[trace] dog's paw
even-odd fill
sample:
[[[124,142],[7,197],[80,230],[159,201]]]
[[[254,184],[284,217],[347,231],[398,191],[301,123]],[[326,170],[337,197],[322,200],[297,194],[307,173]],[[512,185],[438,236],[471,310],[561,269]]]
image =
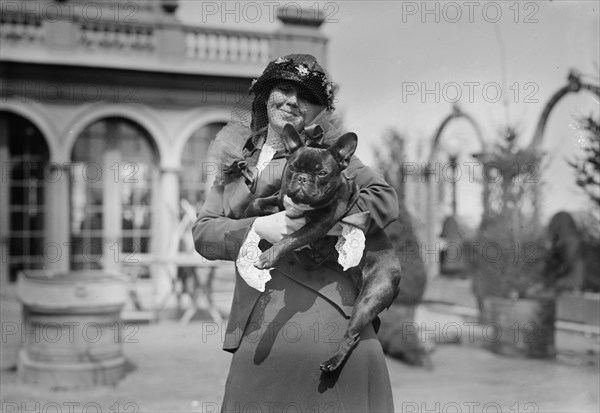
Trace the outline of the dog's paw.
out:
[[[256,263],[255,262],[255,267],[259,269],[269,269],[273,267],[274,263],[272,259],[272,254],[267,250],[260,255]]]
[[[346,357],[344,355],[340,354],[336,354],[336,355],[320,365],[320,369],[324,372],[331,372],[336,370],[341,366],[344,361]]]

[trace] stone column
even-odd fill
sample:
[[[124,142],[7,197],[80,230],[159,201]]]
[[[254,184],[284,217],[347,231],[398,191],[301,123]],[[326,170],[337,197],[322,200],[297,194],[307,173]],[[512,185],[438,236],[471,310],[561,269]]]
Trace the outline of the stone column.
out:
[[[8,263],[9,255],[9,237],[10,215],[9,211],[10,203],[10,171],[11,167],[10,160],[10,156],[8,144],[8,122],[6,117],[0,117],[0,289],[5,292],[9,279],[9,267]]]
[[[103,199],[104,203],[102,228],[103,226],[103,269],[111,271],[119,271],[123,257],[121,252],[122,246],[120,242],[122,231],[122,217],[121,184],[123,177],[121,151],[116,140],[108,137],[119,136],[120,131],[117,122],[106,122],[106,130],[105,135],[107,146],[102,158]]]
[[[44,220],[45,242],[44,254],[45,268],[54,272],[68,272],[70,268],[70,249],[69,245],[70,237],[70,202],[69,191],[70,173],[68,164],[49,163],[45,168],[44,190],[45,196],[45,213]]]
[[[177,232],[180,212],[179,201],[180,197],[179,190],[179,168],[175,167],[167,167],[160,170],[159,184],[155,199],[156,199],[154,211],[156,211],[153,228],[152,254],[157,257],[162,258],[176,254],[178,250],[178,245]],[[171,283],[172,277],[176,276],[176,267],[171,265],[166,265],[162,264],[155,267],[152,273],[154,288],[154,304],[158,305],[164,302],[168,297],[171,292]]]

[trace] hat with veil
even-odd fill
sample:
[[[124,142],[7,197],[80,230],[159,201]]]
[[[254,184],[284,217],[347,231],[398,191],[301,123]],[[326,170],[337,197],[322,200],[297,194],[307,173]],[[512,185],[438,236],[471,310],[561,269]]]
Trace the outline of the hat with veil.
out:
[[[289,54],[270,61],[260,76],[252,81],[248,95],[243,97],[233,108],[230,122],[218,133],[215,140],[211,145],[209,152],[211,158],[221,163],[222,178],[226,180],[238,178],[246,166],[243,157],[243,147],[250,138],[254,146],[259,147],[263,144],[267,134],[268,120],[266,102],[272,89],[282,82],[291,82],[298,86],[300,95],[309,102],[325,108],[301,133],[305,139],[318,140],[325,143],[330,143],[341,134],[341,124],[340,119],[332,116],[337,88],[325,70],[317,61],[315,57],[309,54]]]

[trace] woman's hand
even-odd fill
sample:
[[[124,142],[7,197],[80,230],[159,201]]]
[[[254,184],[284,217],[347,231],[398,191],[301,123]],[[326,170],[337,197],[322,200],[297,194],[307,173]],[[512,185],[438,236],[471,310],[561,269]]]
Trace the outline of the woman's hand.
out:
[[[283,237],[296,231],[300,228],[305,225],[306,221],[303,216],[297,216],[293,218],[287,215],[285,210],[271,215],[259,217],[254,220],[253,227],[254,231],[262,238],[273,244],[281,240]]]

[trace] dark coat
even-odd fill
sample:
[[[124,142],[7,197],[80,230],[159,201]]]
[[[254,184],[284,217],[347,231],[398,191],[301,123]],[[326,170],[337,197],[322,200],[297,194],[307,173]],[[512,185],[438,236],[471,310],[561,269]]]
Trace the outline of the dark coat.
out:
[[[334,354],[346,330],[357,295],[356,278],[361,276],[356,267],[344,272],[334,257],[315,268],[315,255],[329,256],[337,237],[324,237],[321,247],[313,248],[311,254],[288,255],[279,260],[263,293],[249,287],[236,270],[236,281],[232,306],[223,344],[225,350],[234,353],[225,389],[222,411],[244,411],[257,406],[264,411],[289,411],[293,404],[295,411],[355,411],[394,412],[391,386],[382,349],[373,327],[369,325],[361,334],[361,341],[343,367],[334,374],[321,373],[318,365]],[[255,182],[247,186],[248,179],[245,175],[218,177],[192,229],[196,250],[207,259],[235,261],[255,218],[240,218],[251,199],[273,195],[279,188],[285,159],[282,153],[278,153]],[[382,177],[353,157],[346,172],[359,189],[357,199],[347,215],[369,211],[370,219],[367,232],[367,249],[377,233],[399,216],[397,194]],[[236,154],[236,145],[225,144],[222,160],[230,165],[231,158],[255,164],[261,148],[246,138],[238,145],[244,149]]]
[[[255,218],[240,218],[251,199],[272,195],[279,189],[283,169],[286,161],[283,153],[278,153],[260,176],[251,191],[242,177],[230,182],[219,182],[214,185],[193,227],[193,237],[197,251],[207,259],[235,261],[241,246]],[[364,165],[357,157],[353,157],[347,169],[347,175],[355,181],[359,190],[358,199],[347,215],[366,211],[370,212],[371,221],[367,235],[384,228],[398,217],[398,200],[394,189],[384,181],[383,177]],[[347,274],[343,272],[340,266],[332,262],[320,269],[318,277],[300,266],[290,266],[289,260],[283,259],[276,265],[276,270],[288,275],[327,298],[349,317],[352,310],[357,291]],[[233,352],[238,346],[249,316],[261,293],[247,285],[236,272],[236,283],[231,311],[224,341],[224,349]],[[260,149],[248,142],[243,151],[244,158],[248,160],[258,156]]]

